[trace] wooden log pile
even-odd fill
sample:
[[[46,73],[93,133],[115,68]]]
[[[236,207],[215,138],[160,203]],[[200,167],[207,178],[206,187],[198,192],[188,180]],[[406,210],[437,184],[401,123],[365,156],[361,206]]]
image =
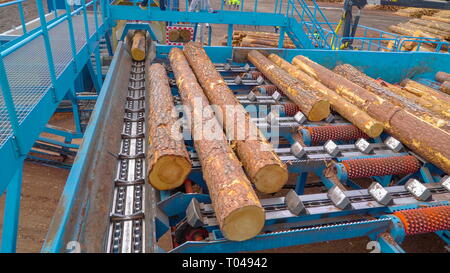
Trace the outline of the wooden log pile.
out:
[[[437,12],[432,12],[424,13],[419,16],[411,16],[416,18],[412,19],[405,23],[400,23],[396,25],[389,26],[389,30],[397,34],[404,36],[409,36],[423,38],[430,38],[430,42],[422,43],[419,48],[417,42],[410,41],[403,43],[401,50],[406,51],[417,51],[415,50],[430,52],[436,51],[436,43],[432,40],[436,41],[436,39],[445,42],[450,42],[450,13],[447,11],[442,11],[438,12],[435,10]],[[393,48],[393,43],[391,41],[387,48]],[[443,48],[442,52],[447,52],[447,48]],[[402,12],[409,9],[403,9],[398,12]]]
[[[146,53],[146,31],[141,30],[137,30],[133,33],[132,40],[131,53],[133,60],[137,61],[141,61],[145,59]]]
[[[257,127],[251,120],[250,115],[236,98],[234,94],[230,89],[200,44],[195,42],[188,42],[184,48],[184,53],[199,81],[210,103],[219,106],[221,110],[221,115],[219,115],[219,120],[223,125],[224,129],[231,140],[247,174],[258,190],[265,193],[273,193],[279,191],[286,183],[288,179],[288,173],[286,165],[280,160],[273,150],[271,145]]]
[[[450,136],[449,127],[441,124],[441,127],[433,124],[411,109],[398,106],[394,95],[383,88],[377,87],[367,75],[357,73],[347,65],[335,67],[334,72],[318,64],[303,56],[296,56],[292,63],[311,77],[317,80],[356,106],[363,110],[370,116],[376,120],[383,123],[385,130],[391,135],[398,139],[412,150],[440,168],[446,173],[450,173]],[[445,106],[448,102],[446,100],[439,99],[440,103]],[[442,117],[438,117],[444,119],[447,125],[449,120]],[[434,100],[439,100],[433,94]]]
[[[233,32],[232,46],[251,47],[269,48],[278,47],[279,35],[278,33],[268,32],[244,31],[237,31],[237,30]],[[296,48],[291,39],[285,34],[284,43],[284,48]],[[226,46],[227,40],[227,36],[225,36],[221,44]]]
[[[409,17],[419,18],[424,15],[430,16],[438,12],[440,10],[434,9],[418,8],[410,7],[408,8],[406,8],[398,10],[395,14],[398,15],[402,16]]]
[[[264,210],[243,169],[238,159],[231,148],[223,131],[214,132],[219,136],[211,139],[203,135],[203,129],[206,125],[212,128],[221,128],[219,121],[215,118],[214,113],[203,91],[182,50],[178,48],[172,48],[169,54],[169,58],[183,104],[189,107],[192,120],[199,121],[190,123],[195,149],[199,157],[202,169],[203,177],[208,187],[212,204],[218,224],[224,236],[229,240],[242,241],[256,236],[264,226],[265,220]],[[196,105],[200,99],[201,106]]]

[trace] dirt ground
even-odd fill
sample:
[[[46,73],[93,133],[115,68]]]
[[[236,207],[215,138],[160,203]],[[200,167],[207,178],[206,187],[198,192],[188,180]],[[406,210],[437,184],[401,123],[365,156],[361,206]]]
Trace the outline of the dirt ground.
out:
[[[47,230],[67,178],[69,171],[57,168],[38,165],[27,161],[24,165],[19,234],[17,252],[39,252],[46,235]],[[292,252],[296,253],[307,252],[369,252],[366,248],[368,238],[359,238],[355,239],[329,242],[271,250],[266,252]],[[405,239],[403,246],[407,252],[446,252],[445,245],[435,234],[427,234]],[[393,15],[391,12],[371,10],[364,10],[361,24],[386,30],[389,25],[407,20],[406,18]],[[17,8],[13,6],[0,9],[0,33],[20,24],[20,20],[17,14]],[[330,22],[336,22],[341,14],[341,4],[320,2],[324,12]],[[74,129],[71,114],[58,114],[51,119],[51,124],[67,128]],[[217,45],[226,33],[226,25],[213,25],[213,45]],[[28,1],[23,4],[27,21],[37,17],[35,1]],[[259,10],[272,11],[274,0],[269,1],[260,1]],[[4,194],[0,199],[0,211],[3,212],[4,202]],[[249,11],[253,6],[250,1],[245,1]],[[250,27],[237,26],[236,29],[250,29]],[[256,28],[257,31],[265,28]],[[1,217],[0,226],[3,221]]]

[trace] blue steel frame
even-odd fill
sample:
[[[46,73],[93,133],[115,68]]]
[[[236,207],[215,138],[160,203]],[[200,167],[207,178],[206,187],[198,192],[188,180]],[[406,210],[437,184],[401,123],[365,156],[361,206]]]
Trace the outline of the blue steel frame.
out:
[[[25,34],[19,38],[3,45],[0,49],[0,81],[2,93],[12,129],[12,134],[0,148],[0,157],[2,164],[0,168],[2,179],[0,183],[0,193],[6,192],[6,202],[1,247],[1,252],[14,252],[16,247],[21,188],[23,162],[38,136],[64,96],[68,93],[72,98],[76,98],[73,83],[89,60],[92,52],[99,58],[98,46],[101,38],[109,28],[107,17],[107,2],[103,0],[82,1],[81,7],[73,10],[66,2],[66,14],[55,14],[55,18],[47,23],[42,1],[36,1],[41,26],[27,33],[24,20],[22,22]],[[20,124],[17,117],[17,111],[12,97],[8,79],[5,71],[4,58],[11,54],[16,54],[19,48],[41,36],[44,40],[45,51],[47,56],[47,63],[50,74],[51,84],[45,94],[37,103],[26,118]],[[52,29],[67,20],[72,57],[70,62],[60,75],[56,77],[51,41],[48,34]],[[86,42],[77,53],[75,42],[72,16],[80,13],[84,14]],[[88,6],[93,6],[95,23],[93,36],[89,34],[87,15],[86,10]],[[21,8],[23,0],[0,4],[0,7],[14,4],[18,4],[21,19],[23,19],[23,12]],[[98,20],[97,5],[101,4],[102,22],[100,26]],[[79,137],[81,132],[77,125],[77,131],[74,135],[66,136],[70,138]],[[98,77],[99,89],[103,81]]]

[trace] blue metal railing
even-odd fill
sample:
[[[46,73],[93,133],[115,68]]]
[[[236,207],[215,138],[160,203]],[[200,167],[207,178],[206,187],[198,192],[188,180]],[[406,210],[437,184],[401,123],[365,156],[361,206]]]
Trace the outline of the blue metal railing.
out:
[[[46,125],[46,116],[50,117],[56,107],[68,91],[72,91],[71,97],[76,98],[75,90],[67,80],[74,81],[84,65],[88,62],[92,52],[100,65],[99,41],[106,29],[105,24],[109,22],[106,13],[108,4],[106,0],[92,0],[87,2],[83,0],[80,7],[71,6],[65,1],[65,14],[57,14],[55,9],[55,18],[47,22],[42,0],[36,0],[36,5],[39,17],[40,26],[27,33],[22,4],[26,0],[18,0],[0,4],[0,8],[17,4],[18,6],[24,34],[13,42],[3,45],[0,50],[0,160],[4,163],[1,168],[0,195],[6,191],[6,202],[3,226],[1,245],[1,252],[14,252],[16,248],[18,221],[21,189],[21,173],[23,162],[29,150],[40,133],[38,124]],[[7,67],[30,67],[30,73],[46,65],[50,81],[48,86],[38,86],[28,83],[26,90],[17,85],[17,73],[26,73],[26,71],[14,71]],[[46,62],[26,64],[27,63],[11,63],[14,59],[24,60],[35,43],[37,49],[43,40],[43,48],[46,58]],[[39,92],[43,93],[35,100],[27,101],[28,92]],[[74,27],[73,18],[77,15],[77,24],[84,23],[84,31]],[[67,50],[71,56],[67,58],[57,50]],[[80,33],[84,32],[83,44],[78,43],[80,38]],[[40,107],[39,115],[32,115],[34,109]],[[102,23],[99,22],[98,12],[102,12]],[[88,15],[87,7],[93,8],[93,13]],[[19,112],[27,111],[26,115],[19,116]],[[65,43],[70,44],[70,49],[64,47]],[[67,30],[60,29],[66,27],[62,24],[67,24]],[[97,66],[97,74],[102,72]],[[43,106],[38,106],[44,98]],[[69,34],[61,37],[61,33]],[[81,14],[83,21],[78,19]],[[24,54],[25,57],[15,58]],[[101,74],[98,80],[101,84]],[[37,88],[41,91],[31,91]],[[5,144],[11,142],[10,146]],[[44,73],[41,77],[46,77]],[[51,34],[56,31],[55,35]]]

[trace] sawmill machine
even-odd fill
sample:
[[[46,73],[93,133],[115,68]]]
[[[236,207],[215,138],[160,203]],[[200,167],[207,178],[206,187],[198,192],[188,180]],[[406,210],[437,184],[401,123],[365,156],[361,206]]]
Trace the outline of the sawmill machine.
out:
[[[240,10],[225,10],[222,1],[212,12],[204,11],[191,12],[181,6],[176,10],[162,10],[155,5],[143,10],[135,0],[126,4],[99,0],[82,2],[78,8],[65,4],[65,12],[50,20],[46,18],[41,2],[37,0],[41,26],[1,46],[0,64],[1,102],[0,123],[1,192],[7,195],[2,236],[2,252],[14,252],[16,248],[23,163],[42,131],[65,136],[66,143],[52,142],[64,150],[76,151],[76,156],[42,248],[42,252],[97,252],[120,253],[163,252],[232,252],[255,251],[344,239],[363,237],[367,239],[367,249],[376,252],[404,252],[401,245],[405,238],[419,234],[434,233],[448,245],[450,241],[450,177],[441,163],[412,150],[410,145],[386,132],[371,138],[337,112],[331,112],[323,119],[314,122],[277,84],[276,78],[269,79],[267,71],[250,57],[251,48],[231,46],[235,24],[253,26],[278,27],[280,31],[278,47],[258,49],[265,54],[291,61],[301,55],[326,68],[332,69],[341,64],[350,64],[371,77],[395,84],[408,77],[432,84],[436,71],[449,72],[450,55],[431,52],[394,52],[333,50],[329,39],[320,39],[311,33],[327,32],[316,19],[320,11],[316,3],[311,7],[298,0],[277,1],[272,12],[260,12],[257,2],[241,1]],[[175,65],[174,48],[184,46],[168,45],[155,35],[154,22],[199,24],[204,23],[225,25],[228,31],[227,46],[204,46],[205,53],[236,99],[250,114],[250,119],[272,144],[274,153],[286,167],[292,181],[284,185],[278,193],[257,195],[264,215],[261,230],[256,236],[242,240],[229,239],[219,225],[223,211],[216,210],[212,202],[213,190],[205,179],[203,156],[192,138],[188,121],[181,115],[183,141],[191,167],[188,178],[177,188],[157,190],[149,182],[149,149],[149,115],[156,106],[149,98],[149,68],[156,63],[162,64],[175,107],[179,108],[185,99],[183,86],[178,79],[181,69]],[[71,100],[75,119],[78,114],[78,102],[93,98],[96,102],[86,128],[77,127],[77,132],[56,129],[46,124],[63,100]],[[145,31],[144,58],[136,61],[129,33]],[[79,82],[87,79],[91,81],[97,93],[81,93]],[[106,75],[102,75],[102,44],[110,58]],[[130,21],[123,26],[123,33],[117,36],[112,30],[120,20]],[[283,49],[285,34],[295,43],[296,49]],[[162,247],[159,243],[163,237],[169,238],[172,247]],[[77,137],[83,140],[81,146],[70,146],[70,140]],[[18,75],[18,71],[31,76],[25,83]],[[428,142],[446,143],[436,137]],[[410,128],[412,134],[422,134],[418,129]],[[112,43],[112,35],[116,35],[117,46]],[[234,185],[240,181],[223,181]],[[293,13],[304,14],[300,18]]]

